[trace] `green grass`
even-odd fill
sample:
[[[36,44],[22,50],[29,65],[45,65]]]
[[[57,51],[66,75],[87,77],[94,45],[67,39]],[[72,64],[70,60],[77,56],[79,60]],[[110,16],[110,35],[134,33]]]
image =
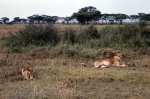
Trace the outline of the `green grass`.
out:
[[[10,33],[10,35],[1,39],[1,41],[0,45],[1,49],[7,51],[11,53],[15,52],[16,53],[21,53],[25,52],[27,48],[31,46],[38,47],[49,46],[53,48],[57,46],[61,46],[60,47],[64,45],[73,46],[79,45],[79,46],[91,49],[106,48],[120,49],[122,48],[145,51],[146,49],[147,51],[150,46],[150,39],[149,41],[150,35],[149,37],[150,32],[149,28],[145,24],[141,29],[141,25],[135,24],[127,24],[129,25],[119,26],[117,27],[107,26],[99,30],[96,26],[92,25],[80,29],[76,28],[69,27],[62,30],[61,29],[60,27],[57,27],[53,25],[26,25],[26,26],[15,33]]]

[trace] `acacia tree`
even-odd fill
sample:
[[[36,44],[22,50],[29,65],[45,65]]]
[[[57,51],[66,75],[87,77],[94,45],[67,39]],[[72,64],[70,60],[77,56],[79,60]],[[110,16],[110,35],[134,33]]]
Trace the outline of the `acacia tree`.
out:
[[[101,18],[100,18],[102,22],[103,25],[103,21],[105,21],[107,25],[107,20],[109,16],[109,14],[105,13],[106,14],[102,14]]]
[[[35,14],[37,15],[33,15],[34,18],[37,22],[39,24],[41,20],[42,22],[43,18],[41,15]]]
[[[53,20],[51,16],[46,16],[48,17],[44,17],[44,21],[46,21],[48,23],[52,23]]]
[[[145,14],[146,13],[138,13],[139,18],[140,22],[141,20],[145,20],[145,16],[144,18]]]
[[[70,17],[64,17],[66,18],[62,18],[67,22],[68,25],[70,20],[71,22],[72,18]]]
[[[52,18],[52,22],[54,25],[59,18],[58,16],[51,16]]]
[[[85,7],[78,10],[80,11],[73,13],[71,17],[75,18],[82,24],[83,24],[87,23],[88,25],[89,21],[95,21],[99,20],[99,19],[101,16],[101,12],[94,7],[90,6],[89,7]]]
[[[138,13],[139,19],[141,22],[142,20],[148,22],[150,21],[150,14],[140,13]]]
[[[20,17],[16,17],[12,20],[16,23],[20,23],[22,19],[18,18]]]
[[[36,24],[37,22],[39,25],[40,21],[43,21],[43,16],[36,14],[33,15],[28,17],[30,23],[34,23],[36,20]]]
[[[93,16],[89,13],[83,12],[76,12],[78,13],[73,13],[72,17],[77,19],[79,23],[84,24],[87,22],[88,24],[89,19]]]
[[[121,25],[123,21],[123,20],[129,18],[129,16],[125,14],[114,14],[114,16],[113,16],[115,20],[120,22]]]
[[[34,23],[34,16],[29,16],[27,17],[30,23]]]
[[[21,20],[23,23],[27,23],[27,19],[22,18]]]
[[[138,15],[131,15],[129,16],[131,20],[135,20],[135,23],[137,19],[139,19]]]
[[[146,22],[149,22],[150,20],[150,14],[146,14],[144,15],[145,17]]]
[[[6,24],[7,21],[9,21],[9,18],[5,17],[0,18],[2,19],[2,21]]]

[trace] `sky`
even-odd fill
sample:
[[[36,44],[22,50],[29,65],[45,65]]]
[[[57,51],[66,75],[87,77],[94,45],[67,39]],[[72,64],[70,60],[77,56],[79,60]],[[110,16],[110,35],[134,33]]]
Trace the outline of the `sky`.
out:
[[[0,18],[5,17],[7,17],[11,20],[9,21],[13,20],[14,17],[26,18],[35,14],[43,15],[56,16],[62,17],[71,16],[74,12],[78,12],[80,8],[91,6],[96,7],[102,14],[106,13],[110,14],[115,13],[115,14],[120,13],[130,15],[141,13],[150,13],[150,0],[0,0]]]

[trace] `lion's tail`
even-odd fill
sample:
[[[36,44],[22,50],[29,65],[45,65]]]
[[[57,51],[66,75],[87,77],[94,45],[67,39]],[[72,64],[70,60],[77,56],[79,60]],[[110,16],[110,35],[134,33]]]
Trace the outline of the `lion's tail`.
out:
[[[83,63],[79,63],[85,67],[89,67],[94,65],[90,65]]]

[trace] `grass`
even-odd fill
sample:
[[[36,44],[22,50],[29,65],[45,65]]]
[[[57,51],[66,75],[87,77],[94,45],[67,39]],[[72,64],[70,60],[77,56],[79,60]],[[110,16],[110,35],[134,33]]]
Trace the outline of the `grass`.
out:
[[[80,44],[75,44],[72,46],[68,44],[65,44],[62,42],[57,45],[53,47],[49,45],[41,46],[35,46],[31,45],[25,48],[23,53],[11,53],[4,50],[0,50],[0,99],[149,99],[150,89],[150,68],[149,59],[150,57],[148,51],[129,49],[125,49],[122,47],[111,48],[115,50],[120,50],[124,55],[123,59],[129,67],[125,68],[118,68],[114,67],[106,68],[99,68],[97,69],[93,67],[84,67],[79,63],[85,63],[92,64],[95,59],[98,59],[97,50],[100,47],[94,43],[96,42],[94,40],[88,43],[92,45],[85,44],[85,46],[81,46]],[[29,81],[22,78],[21,71],[21,67],[33,67],[35,71],[34,74],[34,79]],[[5,35],[10,31],[16,31],[20,29],[24,25],[3,25],[5,26],[0,25],[0,29],[7,31]],[[57,27],[64,29],[69,27],[74,28],[81,29],[81,27],[86,28],[86,26],[70,25],[57,25]],[[100,30],[106,26],[101,26],[97,25],[96,27]],[[99,49],[105,49],[104,47]],[[115,30],[112,29],[110,32]],[[4,35],[0,35],[1,37]]]
[[[41,65],[36,66],[35,69],[35,79],[30,81],[24,80],[9,81],[2,84],[0,94],[1,98],[5,99],[9,99],[10,97],[16,99],[20,98],[27,99],[48,99],[52,98],[59,99],[91,99],[96,99],[100,98],[105,99],[111,98],[112,99],[132,99],[149,99],[150,81],[149,82],[150,77],[149,72],[138,70],[132,70],[132,68],[112,68],[100,69],[96,69],[93,67],[83,67],[74,61],[70,60],[66,61],[71,61],[75,66],[71,65],[71,63],[67,65],[64,64],[65,59],[58,64],[57,65],[56,59],[52,60],[51,64],[47,66]]]

